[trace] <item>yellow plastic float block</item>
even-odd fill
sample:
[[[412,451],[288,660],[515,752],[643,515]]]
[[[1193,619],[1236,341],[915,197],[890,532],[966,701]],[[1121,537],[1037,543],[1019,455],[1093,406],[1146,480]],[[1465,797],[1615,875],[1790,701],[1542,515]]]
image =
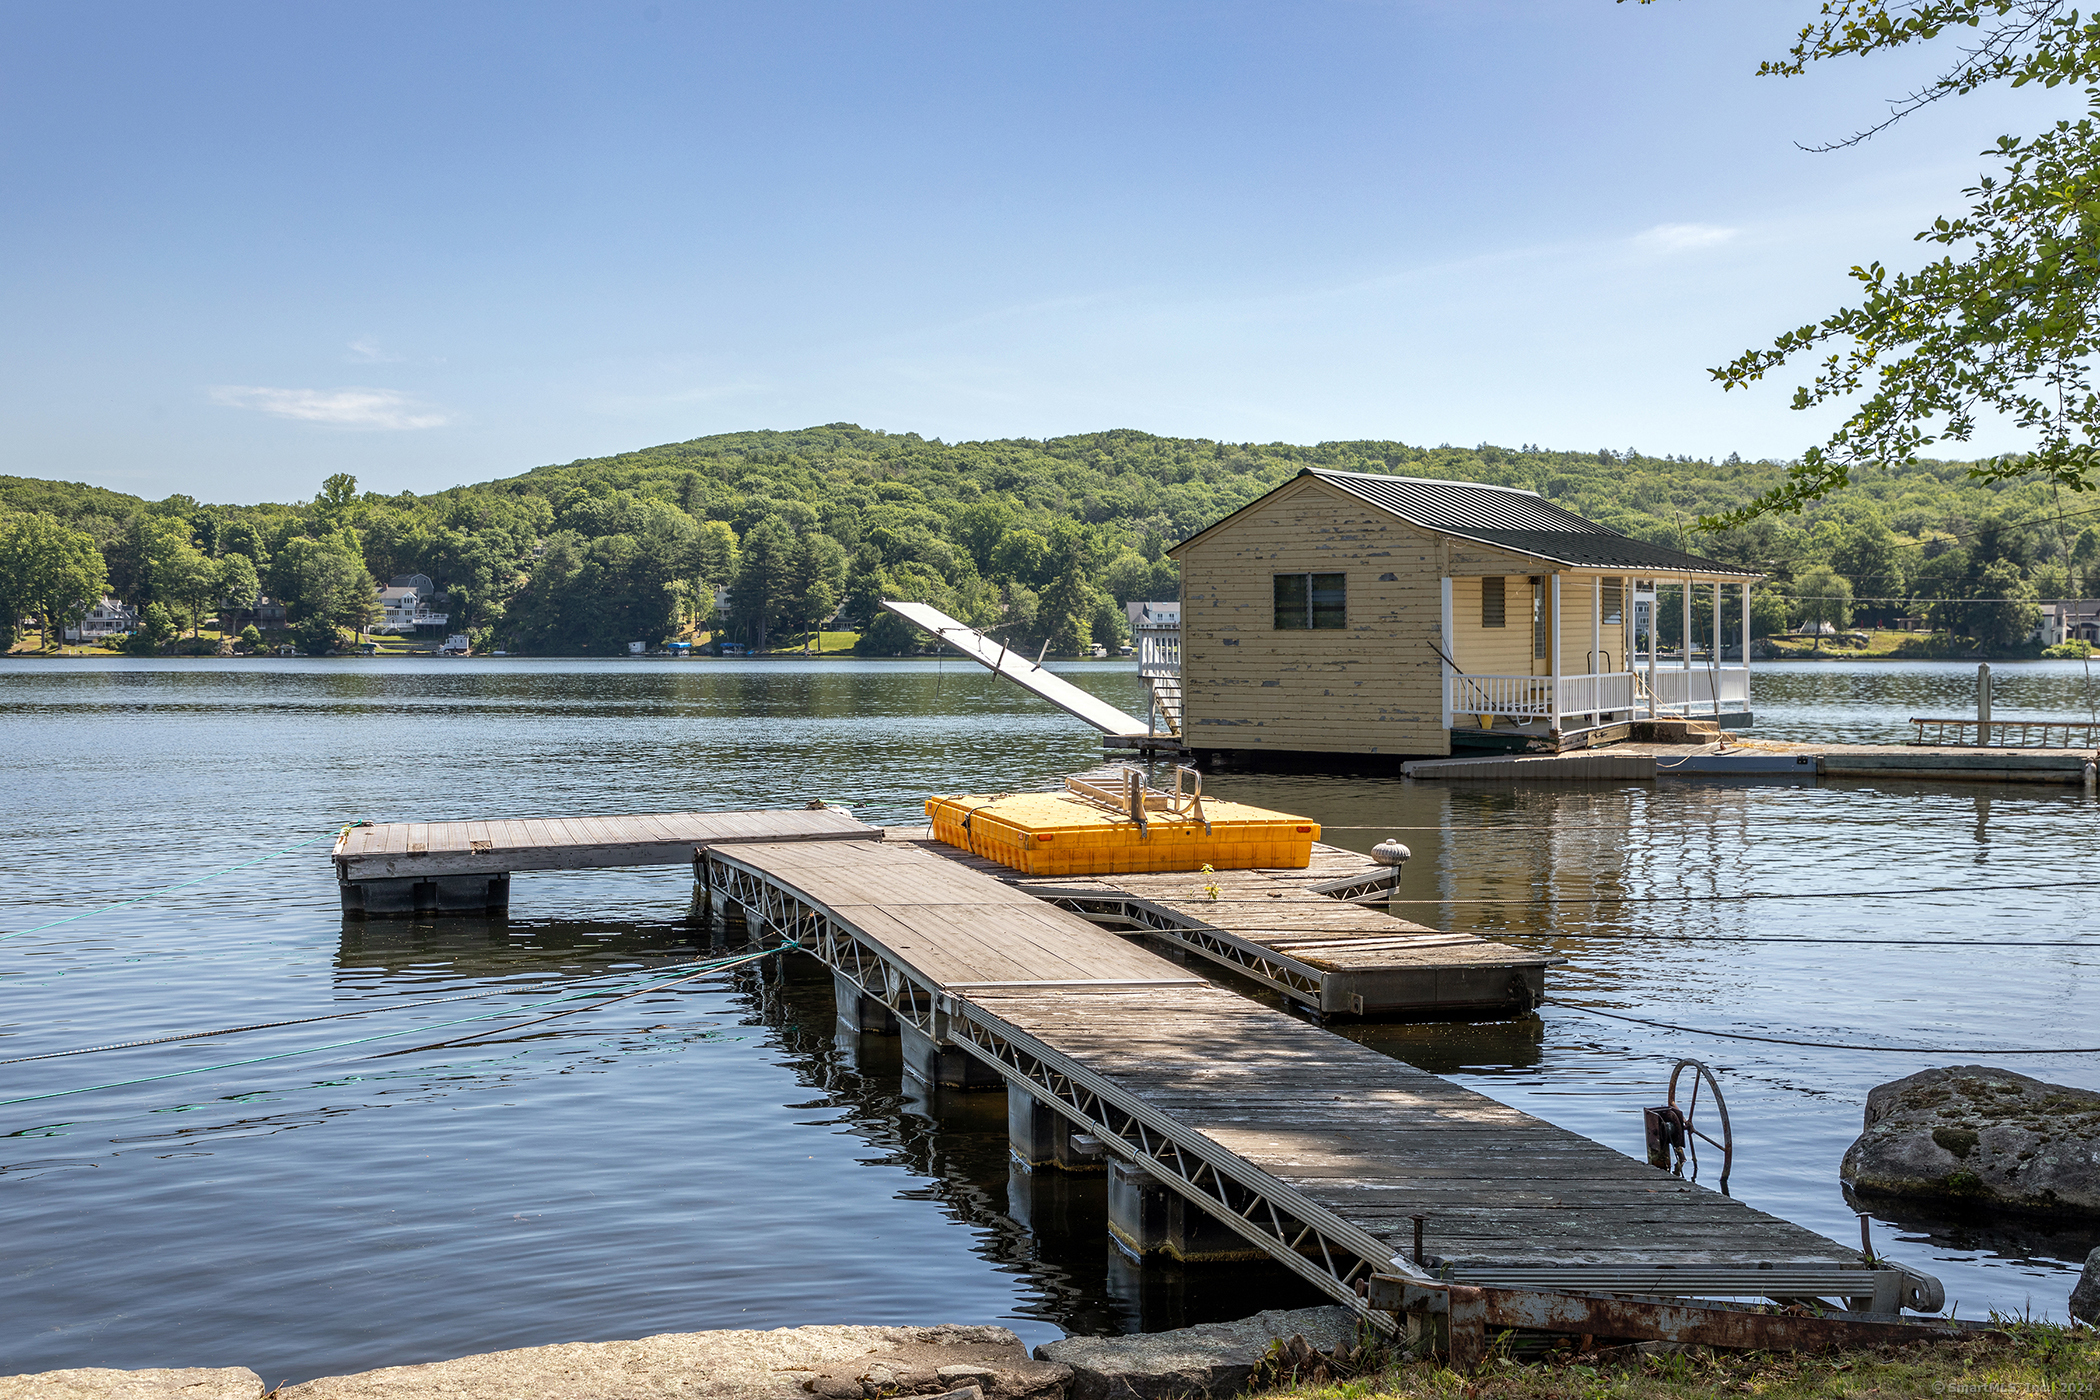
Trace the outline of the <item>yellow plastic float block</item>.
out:
[[[1149,814],[1145,832],[1126,816],[1114,814],[1090,802],[1060,793],[1026,793],[997,796],[941,796],[928,798],[925,808],[937,839],[1030,875],[1083,875],[1212,869],[1305,868],[1321,828],[1310,820],[1242,804],[1206,799],[1203,809],[1210,825],[1163,812]]]

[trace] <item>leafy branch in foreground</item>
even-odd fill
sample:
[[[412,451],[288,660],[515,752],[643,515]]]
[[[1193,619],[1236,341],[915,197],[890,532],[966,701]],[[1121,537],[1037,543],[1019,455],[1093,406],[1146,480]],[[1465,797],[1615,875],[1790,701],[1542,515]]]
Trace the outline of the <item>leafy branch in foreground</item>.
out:
[[[1914,272],[1893,274],[1879,261],[1850,269],[1864,300],[1710,371],[1724,389],[1745,388],[1800,356],[1828,352],[1791,402],[1796,410],[1853,401],[1855,410],[1824,444],[1808,449],[1781,485],[1728,513],[1700,518],[1705,531],[1738,526],[1768,512],[1799,509],[1848,484],[1856,467],[1911,464],[1932,443],[1971,440],[1981,415],[2002,418],[2036,435],[2033,450],[1983,460],[1970,473],[1985,482],[2025,476],[2075,491],[2093,489],[2100,460],[2100,397],[2093,390],[2090,361],[2096,348],[2095,298],[2100,286],[2100,88],[2086,86],[2087,113],[2030,138],[2005,136],[1986,153],[2004,167],[1963,192],[1973,205],[1964,217],[1938,220],[1916,240],[1957,250]],[[1817,151],[1858,144],[1932,102],[1992,85],[2089,85],[2100,79],[2100,23],[2061,0],[1826,0],[1783,58],[1761,63],[1760,76],[1799,76],[1813,63],[1935,41],[1951,31],[1975,36],[1936,78],[1893,103],[1887,120]]]
[[[1938,220],[1919,240],[1966,248],[1912,273],[1891,275],[1879,261],[1850,273],[1866,289],[1863,301],[1711,372],[1727,389],[1745,387],[1797,356],[1835,341],[1844,347],[1822,360],[1813,384],[1797,388],[1791,406],[1798,410],[1869,394],[1823,446],[1810,448],[1781,485],[1734,512],[1700,521],[1705,529],[1738,525],[1767,511],[1797,509],[1847,484],[1855,466],[1912,462],[1933,442],[1969,440],[1980,411],[1995,412],[2037,435],[2033,451],[1983,461],[1971,473],[1984,481],[2036,475],[2071,491],[2091,490],[2100,458],[2100,398],[2093,390],[2090,360],[2100,343],[2094,312],[2100,293],[2100,133],[2090,115],[2027,140],[2001,137],[1996,153],[2006,162],[2003,179],[1984,178],[1965,192],[1976,203],[1965,217]]]

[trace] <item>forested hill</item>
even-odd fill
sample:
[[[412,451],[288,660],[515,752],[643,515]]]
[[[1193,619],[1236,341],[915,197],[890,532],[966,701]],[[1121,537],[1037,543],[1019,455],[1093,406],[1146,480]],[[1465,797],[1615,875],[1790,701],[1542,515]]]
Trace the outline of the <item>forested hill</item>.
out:
[[[355,625],[365,604],[349,566],[376,577],[425,572],[449,590],[454,611],[491,642],[534,653],[603,653],[704,623],[717,585],[732,589],[732,628],[757,643],[841,613],[879,651],[908,640],[870,612],[880,595],[920,597],[1022,641],[1064,651],[1115,638],[1124,601],[1174,597],[1175,569],[1160,551],[1311,466],[1469,480],[1534,489],[1566,508],[1641,538],[1760,567],[1781,583],[1832,566],[1862,599],[1971,598],[2016,584],[2027,596],[2075,593],[2097,545],[2090,504],[2053,502],[2043,487],[1978,485],[1960,463],[1930,463],[1860,481],[1807,514],[1702,537],[1694,521],[1743,503],[1780,481],[1785,464],[1649,455],[1634,449],[1577,452],[1366,441],[1299,446],[1164,438],[1134,431],[954,444],[838,423],[799,431],[726,434],[560,465],[425,496],[359,494],[350,478],[335,478],[313,503],[205,505],[183,495],[152,503],[93,487],[0,477],[0,510],[51,515],[92,536],[109,560],[112,585],[135,602],[157,602],[155,550],[250,553],[267,591],[301,613]]]

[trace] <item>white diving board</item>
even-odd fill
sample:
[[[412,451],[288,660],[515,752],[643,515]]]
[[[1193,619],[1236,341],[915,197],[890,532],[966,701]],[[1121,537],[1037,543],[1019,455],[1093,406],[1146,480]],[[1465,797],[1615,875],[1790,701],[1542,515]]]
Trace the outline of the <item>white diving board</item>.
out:
[[[1108,735],[1124,738],[1144,738],[1153,732],[1144,720],[1126,713],[1049,672],[1046,668],[927,604],[884,599],[882,606],[997,674],[1003,676]]]

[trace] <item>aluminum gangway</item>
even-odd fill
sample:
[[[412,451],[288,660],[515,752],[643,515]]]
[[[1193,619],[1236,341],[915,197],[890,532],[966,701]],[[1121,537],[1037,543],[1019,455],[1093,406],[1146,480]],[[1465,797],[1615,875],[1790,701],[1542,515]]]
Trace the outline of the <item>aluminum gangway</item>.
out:
[[[884,599],[881,605],[955,650],[1099,730],[1110,739],[1131,742],[1153,739],[1153,727],[1065,680],[1043,667],[1038,659],[1033,660],[927,604]],[[1171,735],[1159,735],[1163,747],[1178,747]]]

